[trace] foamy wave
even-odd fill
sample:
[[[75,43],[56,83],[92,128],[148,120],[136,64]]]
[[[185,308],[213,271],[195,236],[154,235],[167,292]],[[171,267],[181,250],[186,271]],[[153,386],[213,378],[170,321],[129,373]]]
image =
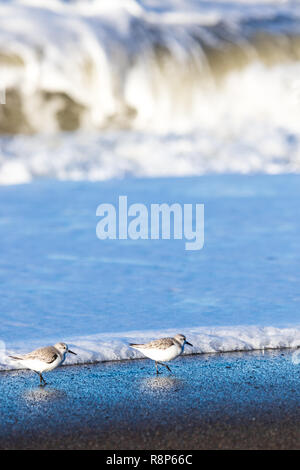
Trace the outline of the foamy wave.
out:
[[[259,63],[268,68],[280,63],[297,62],[300,58],[300,2],[285,2],[281,0],[270,2],[236,1],[232,2],[175,0],[162,3],[152,1],[116,0],[81,2],[61,2],[52,0],[34,1],[0,2],[0,88],[6,88],[6,104],[0,106],[0,133],[26,133],[65,130],[111,128],[156,129],[162,130],[187,129],[207,121],[216,123],[213,116],[219,117],[219,96],[226,84],[223,80],[233,72],[241,71],[251,63]],[[252,101],[255,97],[242,87],[240,93],[244,104],[255,111]],[[271,75],[267,85],[272,87]],[[227,103],[229,113],[232,104]],[[249,85],[254,87],[250,76]]]
[[[208,123],[199,130],[187,133],[169,133],[162,135],[154,133],[133,131],[121,132],[106,132],[101,134],[73,133],[58,134],[54,136],[18,136],[0,139],[0,185],[27,183],[44,179],[101,181],[112,178],[137,177],[158,177],[191,176],[209,173],[265,173],[272,174],[300,172],[300,138],[297,128],[300,118],[300,102],[298,110],[288,105],[288,101],[279,108],[273,107],[273,114],[268,123],[256,117],[230,121],[226,118],[216,126],[212,126]],[[269,98],[270,108],[272,105],[271,96],[276,94],[278,89],[273,82],[274,89]]]
[[[300,327],[295,328],[282,328],[247,326],[239,327],[195,328],[187,328],[182,331],[193,345],[192,349],[186,347],[185,354],[197,354],[223,352],[259,350],[285,348],[296,348],[300,346]],[[134,331],[116,334],[100,334],[84,337],[67,339],[68,344],[77,352],[78,356],[68,355],[65,364],[75,364],[134,359],[144,357],[139,352],[128,347],[130,342],[146,342],[152,339],[167,336],[171,336],[179,332],[174,330],[156,331]],[[17,345],[13,351],[3,351],[0,357],[0,369],[8,370],[22,367],[9,359],[7,354],[25,352],[42,345],[37,343]],[[57,337],[52,343],[57,342]]]

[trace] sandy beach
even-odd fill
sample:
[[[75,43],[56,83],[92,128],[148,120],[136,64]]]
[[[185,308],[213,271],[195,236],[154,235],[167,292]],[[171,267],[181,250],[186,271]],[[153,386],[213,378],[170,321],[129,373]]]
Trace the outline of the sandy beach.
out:
[[[1,423],[0,428],[0,449],[108,449],[122,450],[136,449],[300,449],[300,392],[299,387],[300,367],[292,362],[293,350],[280,350],[186,356],[178,359],[172,365],[172,375],[165,371],[159,377],[155,376],[153,362],[146,360],[123,361],[77,366],[64,366],[46,375],[49,384],[44,388],[38,387],[38,376],[28,371],[0,372],[1,395],[0,400]]]

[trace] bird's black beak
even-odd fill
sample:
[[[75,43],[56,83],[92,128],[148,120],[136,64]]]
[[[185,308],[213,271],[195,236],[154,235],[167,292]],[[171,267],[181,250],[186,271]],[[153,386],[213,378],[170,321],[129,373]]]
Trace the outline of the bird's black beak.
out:
[[[186,344],[192,347],[194,346],[190,343],[186,341]]]
[[[78,355],[76,353],[70,350],[68,350],[68,352],[74,355]]]

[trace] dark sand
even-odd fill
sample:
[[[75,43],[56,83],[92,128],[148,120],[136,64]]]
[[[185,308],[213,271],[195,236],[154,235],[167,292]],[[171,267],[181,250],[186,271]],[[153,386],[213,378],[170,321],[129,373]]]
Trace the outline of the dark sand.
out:
[[[66,366],[44,375],[50,384],[44,388],[38,387],[38,377],[29,371],[0,372],[0,417],[0,449],[7,449],[174,449],[300,449],[300,366],[292,363],[292,350],[277,351],[217,354],[182,357],[172,364],[173,375],[164,369],[162,375],[155,377],[153,362],[146,360],[128,361],[79,366]]]

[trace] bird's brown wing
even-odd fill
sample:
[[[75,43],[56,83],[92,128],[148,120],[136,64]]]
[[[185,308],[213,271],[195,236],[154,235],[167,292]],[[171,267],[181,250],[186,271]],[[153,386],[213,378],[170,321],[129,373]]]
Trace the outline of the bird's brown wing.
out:
[[[51,363],[55,361],[58,356],[57,350],[54,347],[50,346],[48,347],[40,348],[33,351],[23,356],[22,359],[32,359],[30,360],[38,359],[50,364]]]
[[[173,338],[169,337],[167,338],[163,338],[151,341],[147,343],[143,344],[130,344],[130,346],[142,348],[152,349],[156,348],[163,349],[167,349],[175,344]]]

